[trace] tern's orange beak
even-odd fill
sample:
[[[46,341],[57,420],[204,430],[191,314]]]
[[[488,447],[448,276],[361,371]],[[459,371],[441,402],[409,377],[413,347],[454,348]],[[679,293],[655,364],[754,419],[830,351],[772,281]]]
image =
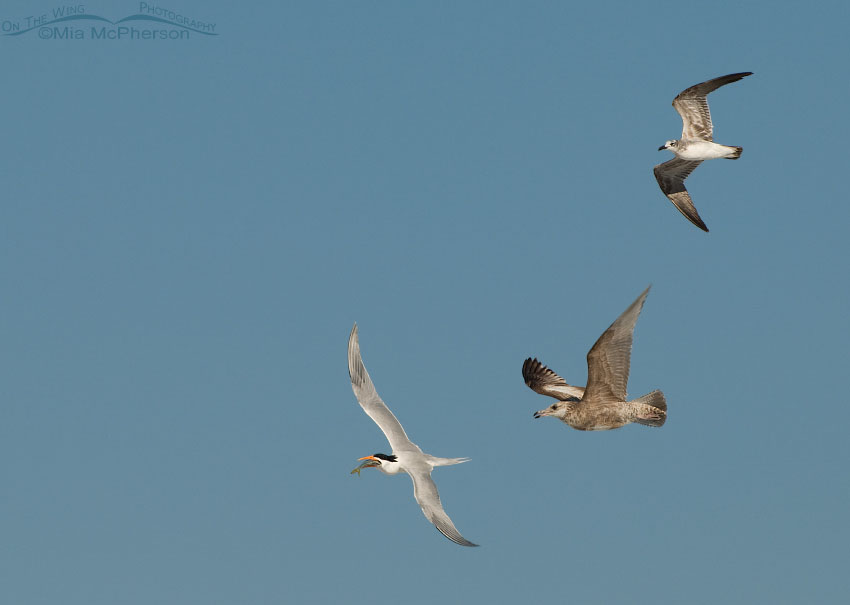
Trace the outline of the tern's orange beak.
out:
[[[370,456],[363,457],[358,459],[359,460],[372,460],[380,462],[380,460],[379,459],[375,457],[370,455]]]

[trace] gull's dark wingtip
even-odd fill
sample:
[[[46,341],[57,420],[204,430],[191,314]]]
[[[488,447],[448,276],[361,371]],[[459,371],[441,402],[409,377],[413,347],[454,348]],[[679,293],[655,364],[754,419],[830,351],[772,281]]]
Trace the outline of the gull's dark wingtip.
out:
[[[723,85],[735,82],[740,80],[753,74],[753,72],[738,72],[719,77],[712,80],[724,83],[720,85]]]

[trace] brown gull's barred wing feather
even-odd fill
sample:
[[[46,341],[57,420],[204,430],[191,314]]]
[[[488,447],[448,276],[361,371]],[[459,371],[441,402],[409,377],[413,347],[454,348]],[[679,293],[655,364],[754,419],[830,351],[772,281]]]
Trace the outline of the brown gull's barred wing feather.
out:
[[[655,166],[653,170],[657,181],[662,191],[685,217],[696,226],[706,232],[710,231],[701,218],[683,182],[696,167],[700,165],[701,161],[691,161],[676,158]]]
[[[525,382],[529,388],[540,394],[560,400],[578,400],[584,395],[584,388],[569,385],[563,378],[534,358],[529,358],[524,361],[522,368],[522,374]]]
[[[752,72],[740,72],[719,77],[692,86],[684,90],[675,97],[672,104],[683,120],[682,140],[700,139],[708,141],[713,141],[713,127],[709,108],[706,96],[711,92],[724,85],[738,81],[752,74]]]
[[[588,371],[588,380],[584,400],[590,403],[625,402],[627,397],[627,386],[630,368],[630,359],[635,325],[644,304],[650,288],[648,287],[609,327],[598,339],[587,355]]]

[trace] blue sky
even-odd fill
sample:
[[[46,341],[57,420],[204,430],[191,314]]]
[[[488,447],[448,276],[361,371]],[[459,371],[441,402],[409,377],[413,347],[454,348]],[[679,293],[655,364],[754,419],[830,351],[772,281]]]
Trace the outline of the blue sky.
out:
[[[0,453],[3,482],[0,578],[7,601],[16,605],[515,602],[654,603],[837,602],[847,595],[848,485],[846,342],[850,335],[846,187],[847,3],[584,3],[536,2],[276,3],[176,2],[159,6],[216,26],[217,35],[177,40],[56,40],[29,33],[0,37],[4,83],[0,271],[3,276]],[[636,396],[660,387],[667,397],[670,417],[662,429],[633,426],[604,433],[582,433],[531,413],[549,402],[523,385],[522,360],[535,355],[572,383],[585,384],[587,349],[649,283],[653,285],[635,332],[629,393]],[[423,519],[406,478],[349,474],[360,456],[389,450],[385,438],[357,404],[348,380],[345,343],[357,320],[363,358],[381,395],[425,452],[473,461],[434,471],[446,510],[477,550],[452,545]],[[688,85],[739,70],[756,74],[710,95],[717,141],[745,147],[740,161],[705,163],[686,181],[710,234],[689,225],[658,190],[651,167],[672,157],[656,148],[682,131],[671,99]],[[0,25],[51,12],[60,4],[4,2]],[[115,21],[138,12],[139,2],[84,3],[85,12]]]

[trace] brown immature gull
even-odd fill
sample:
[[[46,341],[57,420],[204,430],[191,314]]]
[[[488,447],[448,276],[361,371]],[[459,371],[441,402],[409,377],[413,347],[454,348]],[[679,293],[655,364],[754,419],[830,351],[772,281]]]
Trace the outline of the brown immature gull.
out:
[[[631,305],[599,338],[587,355],[588,371],[587,386],[583,388],[569,385],[558,375],[535,359],[527,358],[522,367],[523,377],[527,385],[536,392],[557,399],[556,403],[547,408],[534,413],[534,417],[553,416],[577,430],[611,430],[633,422],[648,426],[661,427],[666,419],[666,403],[663,393],[657,390],[632,401],[627,401],[627,386],[634,327],[649,291],[648,287]]]
[[[742,147],[721,145],[713,142],[713,127],[706,96],[711,92],[722,86],[740,80],[753,72],[741,72],[720,77],[689,87],[676,96],[672,104],[683,120],[683,129],[681,139],[667,141],[659,150],[668,149],[676,154],[675,158],[654,167],[654,174],[662,191],[688,220],[707,233],[708,229],[700,217],[684,184],[685,180],[702,161],[715,158],[738,159],[743,151]]]

